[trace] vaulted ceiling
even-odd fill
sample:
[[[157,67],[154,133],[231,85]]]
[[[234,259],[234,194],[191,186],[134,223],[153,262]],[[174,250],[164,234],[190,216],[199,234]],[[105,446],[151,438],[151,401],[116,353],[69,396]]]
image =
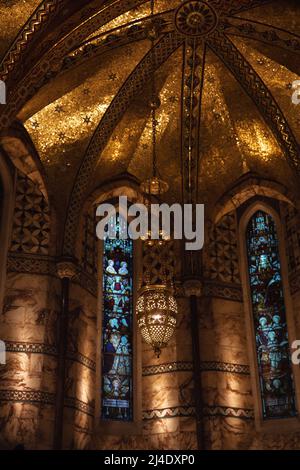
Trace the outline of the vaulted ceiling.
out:
[[[152,50],[148,32],[153,29],[150,16],[150,2],[141,0],[90,1],[46,0],[5,0],[0,5],[0,52],[3,56],[0,67],[0,78],[6,81],[8,90],[8,105],[0,107],[1,143],[7,153],[23,156],[27,152],[36,159],[50,197],[59,217],[65,219],[68,207],[67,228],[77,223],[78,211],[85,199],[97,186],[127,172],[141,181],[146,177],[151,167],[150,81],[154,67],[161,103],[158,113],[158,164],[161,175],[169,182],[170,190],[167,196],[170,201],[196,201],[212,206],[233,183],[248,170],[281,183],[299,193],[298,174],[300,170],[300,110],[292,102],[292,82],[300,78],[300,4],[295,0],[215,0],[205,1],[156,0],[154,23],[157,38]],[[20,132],[16,135],[11,131],[18,120],[27,132],[27,146],[20,147]],[[69,238],[67,252],[75,241]]]

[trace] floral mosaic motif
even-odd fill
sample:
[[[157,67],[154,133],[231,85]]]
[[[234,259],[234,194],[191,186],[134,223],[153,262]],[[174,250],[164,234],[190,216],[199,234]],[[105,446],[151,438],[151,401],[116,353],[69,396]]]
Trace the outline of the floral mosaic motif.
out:
[[[289,348],[285,306],[277,232],[274,221],[270,215],[262,211],[257,211],[250,220],[247,229],[248,266],[251,292],[251,296],[256,338],[256,348],[264,419],[275,418],[286,418],[296,415],[296,410],[294,389]]]
[[[132,344],[133,296],[133,243],[131,239],[124,240],[119,238],[121,224],[126,222],[118,215],[116,237],[115,239],[107,238],[104,242],[103,275],[103,308],[102,349],[102,419],[128,421],[132,420],[133,409],[132,402]],[[114,223],[112,218],[110,223]]]
[[[189,1],[180,6],[177,12],[176,17],[176,26],[179,32],[185,35],[190,36],[198,36],[207,34],[211,32],[216,28],[217,24],[217,16],[215,11],[207,2],[196,0],[198,1]]]
[[[13,227],[11,248],[9,249],[13,252],[32,254],[41,254],[45,255],[49,254],[50,234],[50,212],[48,204],[45,198],[36,185],[28,178],[18,173]]]

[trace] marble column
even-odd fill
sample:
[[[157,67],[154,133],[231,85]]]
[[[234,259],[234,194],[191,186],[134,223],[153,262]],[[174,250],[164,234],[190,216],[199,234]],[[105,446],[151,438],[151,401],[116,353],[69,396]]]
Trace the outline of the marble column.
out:
[[[58,326],[58,356],[57,379],[56,402],[55,424],[54,431],[54,442],[53,440],[54,449],[59,450],[62,448],[63,436],[63,416],[64,408],[65,386],[66,364],[67,341],[68,337],[69,302],[69,298],[70,280],[76,275],[77,269],[73,260],[62,260],[57,263],[57,273],[61,281],[61,309]]]

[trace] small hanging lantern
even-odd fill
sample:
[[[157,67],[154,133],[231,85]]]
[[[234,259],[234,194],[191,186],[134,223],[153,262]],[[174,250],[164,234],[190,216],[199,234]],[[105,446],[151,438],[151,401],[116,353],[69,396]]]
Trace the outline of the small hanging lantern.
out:
[[[176,327],[177,320],[176,319],[178,311],[176,301],[172,294],[172,290],[165,285],[147,285],[141,289],[136,307],[137,321],[143,337],[145,341],[153,347],[155,354],[159,357],[162,348],[166,347],[173,334]]]

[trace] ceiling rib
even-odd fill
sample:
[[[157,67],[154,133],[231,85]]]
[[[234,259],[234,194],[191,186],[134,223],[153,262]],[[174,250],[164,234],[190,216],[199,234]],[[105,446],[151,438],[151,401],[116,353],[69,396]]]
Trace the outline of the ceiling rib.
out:
[[[299,146],[280,108],[268,88],[253,68],[247,61],[232,42],[223,34],[216,31],[213,35],[207,42],[212,51],[217,55],[231,72],[256,105],[260,113],[271,130],[283,150],[288,162],[293,169],[300,173]]]
[[[184,38],[176,33],[168,33],[158,42],[140,62],[132,73],[125,82],[107,110],[96,130],[90,143],[77,176],[70,199],[65,229],[64,238],[63,254],[72,256],[74,254],[76,238],[76,227],[78,226],[81,208],[87,192],[89,183],[100,156],[116,126],[123,116],[132,100],[137,94],[141,93],[145,85],[151,78],[153,71],[158,69],[170,56],[174,52],[182,45]]]

